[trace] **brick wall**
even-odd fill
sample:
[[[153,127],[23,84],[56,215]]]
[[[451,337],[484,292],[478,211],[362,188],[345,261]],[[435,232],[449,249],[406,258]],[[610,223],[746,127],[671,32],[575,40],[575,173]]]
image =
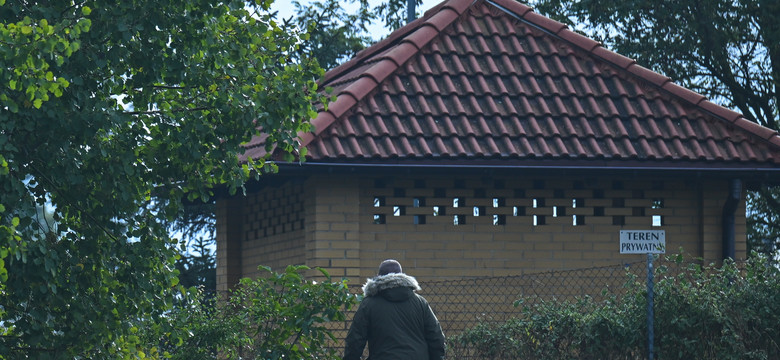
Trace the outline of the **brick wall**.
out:
[[[680,247],[690,256],[716,261],[721,257],[721,215],[728,188],[728,180],[695,181],[678,178],[652,179],[632,177],[622,178],[459,176],[398,177],[335,174],[316,176],[266,187],[245,197],[236,197],[218,202],[218,276],[222,286],[243,276],[256,276],[257,265],[268,265],[278,272],[291,263],[325,268],[336,280],[345,276],[356,290],[367,278],[375,275],[377,265],[386,258],[399,259],[408,273],[420,280],[423,295],[430,298],[434,307],[457,306],[463,311],[442,313],[442,322],[451,330],[456,330],[480,316],[490,316],[488,307],[496,308],[480,297],[497,291],[479,288],[478,282],[464,289],[456,304],[434,304],[441,296],[426,288],[426,283],[477,277],[512,277],[533,278],[543,272],[590,268],[642,262],[645,255],[619,255],[619,230],[624,229],[665,229],[668,253],[676,253]],[[545,295],[562,297],[583,293],[571,285],[538,283],[515,289],[502,289],[491,302],[506,300],[508,304],[530,286],[543,287]],[[746,258],[744,200],[737,212],[737,259]],[[594,290],[604,285],[617,286],[625,279],[611,275],[603,279],[584,279]],[[350,321],[332,326],[339,337],[345,336]],[[581,284],[583,279],[573,279],[571,284]]]
[[[305,211],[306,195],[304,189],[303,182],[291,180],[275,186],[268,186],[258,191],[250,193],[246,196],[243,217],[243,236],[241,248],[242,258],[242,277],[255,277],[259,274],[257,269],[259,265],[269,266],[275,271],[279,272],[289,265],[305,264]]]
[[[721,213],[728,189],[727,180],[691,181],[686,179],[518,177],[435,176],[390,178],[340,175],[313,176],[304,181],[291,181],[248,195],[244,200],[242,219],[241,276],[253,276],[260,264],[279,270],[290,263],[326,268],[336,278],[349,277],[355,285],[374,275],[378,263],[387,258],[396,258],[412,273],[425,281],[483,276],[500,276],[611,265],[643,259],[643,255],[620,255],[618,249],[620,229],[657,229],[666,231],[668,252],[675,253],[681,247],[689,255],[717,261],[721,253]],[[744,201],[737,215],[737,258],[746,257]]]
[[[720,218],[728,187],[725,180],[700,183],[681,179],[652,180],[637,178],[549,178],[541,177],[519,178],[441,177],[437,178],[374,179],[365,177],[361,182],[360,207],[360,253],[362,278],[373,276],[377,263],[386,258],[396,258],[422,279],[449,279],[467,276],[499,276],[609,265],[641,260],[644,255],[620,255],[618,247],[620,229],[657,229],[666,231],[668,251],[674,253],[680,248],[690,255],[716,261],[720,256]],[[737,258],[745,258],[744,203],[737,216]]]

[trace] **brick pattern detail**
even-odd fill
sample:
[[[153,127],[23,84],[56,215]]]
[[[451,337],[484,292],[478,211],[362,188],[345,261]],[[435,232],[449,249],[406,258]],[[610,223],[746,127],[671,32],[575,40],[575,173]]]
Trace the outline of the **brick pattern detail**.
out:
[[[257,266],[262,265],[269,266],[276,271],[283,271],[287,265],[305,264],[305,245],[304,220],[305,196],[302,182],[289,181],[278,186],[267,187],[246,197],[246,212],[244,216],[244,241],[242,245],[244,276],[257,276]]]
[[[682,179],[615,178],[495,177],[464,176],[460,177],[397,178],[326,176],[307,179],[305,184],[288,182],[280,186],[267,188],[246,198],[241,250],[242,276],[251,276],[260,264],[277,269],[290,264],[305,264],[311,267],[323,267],[336,278],[349,277],[356,283],[374,275],[378,262],[395,257],[422,279],[435,280],[482,276],[503,276],[554,270],[585,268],[641,260],[641,255],[619,255],[618,234],[621,229],[662,229],[666,231],[668,252],[683,248],[687,254],[718,262],[721,252],[721,214],[728,188],[727,180],[690,181]],[[737,259],[746,257],[744,200],[737,214]],[[386,223],[375,224],[375,214],[385,215]],[[544,223],[533,224],[533,215],[545,217]],[[653,216],[662,216],[661,226],[653,226]],[[453,215],[462,215],[465,221],[454,225]],[[502,215],[502,222],[494,225],[494,215]],[[572,218],[575,214],[584,221],[574,225]],[[394,212],[396,206],[404,206],[403,214]],[[425,221],[415,223],[415,216],[425,216]],[[461,199],[458,208],[452,203],[455,197]],[[440,216],[434,216],[434,207],[439,207]],[[382,198],[381,205],[376,206],[375,198]]]
[[[434,280],[460,278],[467,276],[504,276],[545,271],[603,266],[641,260],[643,255],[619,255],[619,231],[626,229],[652,229],[665,230],[669,252],[673,253],[682,247],[686,253],[712,261],[719,260],[721,247],[720,224],[722,208],[727,192],[727,180],[713,180],[702,183],[681,179],[611,178],[565,178],[543,177],[526,178],[443,177],[427,178],[365,179],[361,215],[361,276],[372,277],[376,263],[386,258],[396,258],[424,279]],[[744,204],[737,214],[737,258],[745,258],[745,225]],[[425,223],[415,222],[415,216],[425,215]],[[661,226],[653,226],[653,217],[659,217]],[[463,219],[457,226],[453,218],[459,214]],[[384,223],[376,222],[376,215],[383,215]],[[444,215],[434,216],[434,206]],[[534,216],[545,219],[534,224]],[[454,206],[454,198],[459,198],[458,207]],[[572,217],[576,215],[579,222],[575,225]]]

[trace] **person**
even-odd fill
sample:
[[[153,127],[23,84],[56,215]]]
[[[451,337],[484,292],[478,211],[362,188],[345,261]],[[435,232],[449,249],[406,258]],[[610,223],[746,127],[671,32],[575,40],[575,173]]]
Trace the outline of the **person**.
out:
[[[367,342],[370,360],[442,360],[445,354],[445,339],[438,320],[424,297],[415,292],[421,289],[416,279],[403,273],[401,265],[398,261],[390,259],[382,262],[379,267],[377,276],[368,280],[363,287],[364,297],[354,317],[346,338],[343,360],[359,360]]]

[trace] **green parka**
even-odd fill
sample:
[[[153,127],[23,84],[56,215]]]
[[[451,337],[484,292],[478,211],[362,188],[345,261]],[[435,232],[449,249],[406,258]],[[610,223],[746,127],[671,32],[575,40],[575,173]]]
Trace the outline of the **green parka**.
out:
[[[368,343],[370,360],[440,360],[444,358],[445,349],[444,338],[439,322],[425,299],[414,292],[420,288],[415,278],[402,273],[393,273],[369,279],[363,287],[364,297],[355,315],[346,339],[344,360],[359,360],[367,341]]]

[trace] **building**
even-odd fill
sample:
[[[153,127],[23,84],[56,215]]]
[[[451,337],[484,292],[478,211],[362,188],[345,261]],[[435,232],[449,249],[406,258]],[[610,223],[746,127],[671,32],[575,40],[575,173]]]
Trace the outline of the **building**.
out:
[[[758,125],[655,73],[513,0],[448,0],[330,72],[320,81],[322,88],[332,87],[338,99],[312,121],[316,131],[301,136],[308,153],[304,163],[280,163],[280,174],[265,176],[250,188],[249,195],[218,198],[218,288],[225,291],[242,277],[257,275],[257,265],[267,265],[278,270],[291,263],[325,268],[334,277],[348,277],[355,285],[374,275],[381,259],[396,258],[422,282],[469,277],[516,275],[617,264],[644,259],[644,255],[620,255],[619,230],[665,230],[667,248],[713,261],[746,257],[745,189],[780,179],[780,137],[777,132]],[[244,156],[257,157],[265,154],[261,137],[250,143]]]

